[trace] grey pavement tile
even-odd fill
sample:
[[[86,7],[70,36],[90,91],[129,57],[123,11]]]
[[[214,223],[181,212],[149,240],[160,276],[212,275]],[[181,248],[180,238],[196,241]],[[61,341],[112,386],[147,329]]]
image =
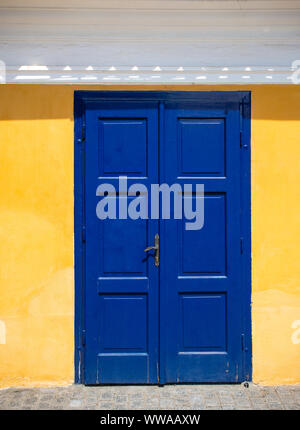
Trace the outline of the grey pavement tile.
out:
[[[115,398],[115,402],[118,403],[125,403],[127,400],[128,396],[122,395],[117,395]]]
[[[112,400],[114,396],[112,392],[110,392],[102,391],[101,393],[100,391],[99,397],[104,400]]]
[[[236,409],[235,405],[227,404],[229,405],[225,404],[223,405],[222,403],[222,409],[225,410],[236,410]]]
[[[100,402],[98,406],[98,409],[109,410],[115,409],[114,408],[114,403],[110,402]]]
[[[283,407],[280,403],[276,403],[274,402],[275,403],[268,402],[267,409],[276,410],[282,410],[283,408]]]
[[[137,409],[145,409],[145,402],[141,401],[133,400],[135,401],[129,401],[128,405],[130,409],[136,410]],[[157,406],[158,408],[158,403]]]
[[[114,409],[117,410],[124,410],[128,409],[128,405],[124,403],[119,403],[121,404],[116,404]]]
[[[284,405],[284,409],[289,410],[300,410],[300,405],[296,403],[287,403],[285,404]]]

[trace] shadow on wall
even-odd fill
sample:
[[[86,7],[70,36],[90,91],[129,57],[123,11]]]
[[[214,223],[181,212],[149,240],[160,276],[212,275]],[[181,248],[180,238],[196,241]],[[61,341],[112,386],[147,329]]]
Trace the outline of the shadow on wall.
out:
[[[73,121],[73,94],[75,90],[99,90],[130,91],[134,90],[183,91],[252,91],[252,119],[289,120],[299,120],[300,116],[300,85],[219,85],[130,85],[112,85],[114,86],[100,85],[96,86],[88,85],[77,86],[73,85],[26,85],[11,84],[0,86],[1,105],[0,106],[0,120],[35,119],[53,119],[68,118]]]

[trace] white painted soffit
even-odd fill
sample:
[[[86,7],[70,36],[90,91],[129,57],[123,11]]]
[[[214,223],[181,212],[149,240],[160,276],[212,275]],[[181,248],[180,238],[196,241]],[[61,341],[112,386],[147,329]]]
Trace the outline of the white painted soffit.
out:
[[[90,66],[86,68],[79,66],[65,69],[65,67],[56,68],[36,66],[31,67],[21,66],[19,70],[7,70],[7,83],[49,83],[58,84],[62,83],[101,84],[109,84],[113,83],[124,84],[157,84],[161,83],[184,84],[234,84],[238,83],[245,84],[276,83],[287,84],[292,83],[292,76],[293,70],[287,70],[279,67],[257,68],[230,68],[226,67],[214,68],[210,67],[188,68],[181,67],[175,68],[160,66],[150,68],[134,66],[135,67],[115,67],[101,68]]]
[[[245,0],[236,1],[226,0],[217,1],[187,0],[102,0],[67,0],[63,2],[56,0],[0,0],[0,59],[6,68],[6,83],[97,83],[101,84],[122,83],[210,83],[214,84],[253,83],[290,83],[294,69],[300,67],[300,0],[267,1]]]

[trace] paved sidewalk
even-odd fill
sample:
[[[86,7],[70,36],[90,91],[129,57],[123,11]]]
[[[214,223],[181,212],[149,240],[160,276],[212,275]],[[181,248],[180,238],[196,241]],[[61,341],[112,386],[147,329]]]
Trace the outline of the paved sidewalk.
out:
[[[163,387],[153,386],[108,386],[88,387],[81,385],[74,385],[66,387],[36,388],[12,388],[0,390],[0,409],[40,409],[66,409],[70,410],[83,409],[113,410],[124,409],[197,409],[205,410],[212,409],[229,409],[233,410],[244,409],[300,409],[300,385],[288,386],[264,387],[250,384],[248,389],[241,385],[167,385]]]

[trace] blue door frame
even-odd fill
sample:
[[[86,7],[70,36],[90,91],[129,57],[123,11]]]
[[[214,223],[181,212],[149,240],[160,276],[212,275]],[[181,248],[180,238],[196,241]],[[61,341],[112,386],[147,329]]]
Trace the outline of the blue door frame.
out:
[[[196,92],[182,91],[177,92],[145,91],[75,91],[74,102],[74,232],[75,258],[75,383],[86,383],[86,356],[85,352],[86,340],[86,324],[85,320],[86,300],[86,250],[85,239],[86,233],[85,228],[86,224],[85,203],[85,142],[86,132],[85,113],[87,105],[110,101],[122,102],[129,101],[157,102],[162,112],[165,103],[201,102],[217,108],[221,105],[239,105],[240,151],[240,186],[241,194],[240,198],[241,216],[240,222],[241,230],[240,244],[241,250],[241,271],[242,279],[241,284],[242,292],[242,332],[241,343],[243,366],[243,380],[251,380],[252,376],[251,308],[251,209],[250,146],[251,93],[244,91],[231,92],[223,91]],[[163,384],[166,380],[162,371],[158,383]],[[159,125],[159,138],[162,138],[163,123]],[[160,350],[160,360],[163,361],[163,354]],[[162,295],[161,300],[165,300]]]

